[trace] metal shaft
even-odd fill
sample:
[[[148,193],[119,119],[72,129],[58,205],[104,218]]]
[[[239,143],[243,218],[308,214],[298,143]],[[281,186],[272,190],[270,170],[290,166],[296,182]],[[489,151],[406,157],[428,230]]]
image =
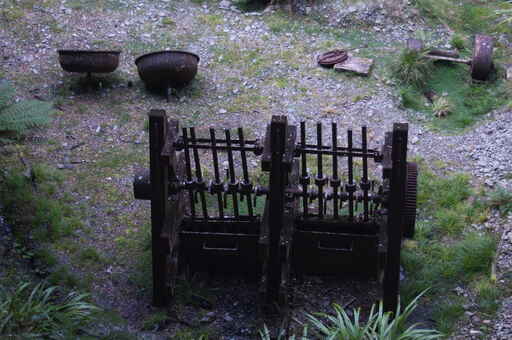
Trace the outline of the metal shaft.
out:
[[[302,192],[303,206],[304,218],[308,218],[308,186],[309,178],[307,170],[307,163],[306,140],[306,130],[305,123],[303,120],[300,124],[301,132],[301,144],[302,148],[301,161],[302,175],[301,173],[302,188],[303,194]]]
[[[349,213],[349,220],[352,221],[354,216],[354,198],[353,196],[354,192],[353,171],[353,167],[352,144],[352,131],[350,128],[347,132],[347,143],[348,155],[347,159],[348,165],[348,182],[347,189],[348,193]]]
[[[208,212],[206,203],[205,190],[206,186],[205,186],[203,181],[202,174],[201,165],[197,148],[195,148],[196,141],[195,128],[191,126],[190,130],[191,142],[193,152],[197,182],[198,185],[197,190],[199,191],[201,202],[201,206],[203,214],[203,217],[206,221],[208,218]]]
[[[338,188],[339,184],[338,173],[338,159],[336,151],[337,147],[337,126],[336,122],[332,122],[331,126],[332,130],[332,152],[333,150],[332,171],[333,173],[331,183],[333,191],[332,196],[333,194],[333,210],[334,218],[338,218],[339,214],[338,209]]]
[[[368,164],[367,159],[368,161],[367,150],[367,127],[363,125],[362,130],[362,145],[363,155],[362,159],[363,163],[363,176],[362,180],[363,198],[364,217],[364,221],[368,221],[368,216],[369,212],[368,205],[368,192],[369,188],[368,175]]]
[[[322,154],[318,152],[317,157],[317,181],[316,181],[318,189],[318,214],[321,219],[324,215],[323,208],[324,199],[323,192],[323,165]],[[317,123],[317,142],[318,150],[322,150],[322,127],[321,123]]]
[[[236,180],[234,166],[233,153],[231,147],[232,146],[230,132],[227,128],[225,131],[227,149],[228,151],[228,155],[229,177],[229,184],[230,186],[229,191],[231,191],[233,203],[233,207],[235,219],[239,217],[238,199],[235,186],[236,186]]]
[[[244,148],[245,146],[245,142],[242,128],[238,128],[238,134],[241,150],[240,152],[241,156],[243,175],[243,181],[244,179],[243,185],[247,186],[251,186],[250,185],[247,162],[246,153]],[[253,209],[250,192],[245,193],[246,197],[246,201],[247,205],[248,213],[251,218],[253,217]]]
[[[191,217],[195,217],[196,212],[195,211],[195,207],[194,192],[192,188],[191,187],[193,183],[192,180],[192,173],[190,155],[188,145],[188,136],[187,129],[183,127],[182,131],[183,135],[183,139],[185,158],[185,164],[187,180],[187,185],[189,185],[189,194],[191,213]]]
[[[221,183],[220,178],[217,149],[215,131],[213,128],[210,128],[210,136],[212,152],[213,163],[214,171],[215,182],[212,184],[220,187]],[[220,190],[216,192],[218,205],[219,218],[222,219],[224,218],[224,211],[222,193]]]

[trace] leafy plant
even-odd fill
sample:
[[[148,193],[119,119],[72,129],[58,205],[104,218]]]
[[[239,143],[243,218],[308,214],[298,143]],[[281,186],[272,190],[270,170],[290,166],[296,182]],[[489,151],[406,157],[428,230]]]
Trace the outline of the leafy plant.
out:
[[[70,335],[81,325],[88,321],[99,308],[85,301],[88,295],[71,292],[63,298],[59,298],[58,286],[45,287],[44,283],[36,285],[30,292],[30,283],[20,283],[12,293],[4,289],[0,290],[1,301],[0,306],[0,334],[14,339],[19,338],[23,339],[40,338],[65,339]]]
[[[52,107],[53,104],[37,100],[24,100],[17,102],[14,101],[14,96],[15,92],[13,87],[7,81],[0,81],[0,133],[5,132],[13,132],[19,135],[27,131],[28,129],[42,126],[50,123],[52,119],[51,117],[55,111]]]
[[[498,209],[503,216],[508,215],[512,210],[512,192],[508,191],[501,187],[494,191],[489,194],[489,204],[491,208]]]
[[[434,100],[432,106],[432,110],[437,117],[444,117],[451,113],[453,109],[453,105],[452,104],[447,97],[443,96],[440,96],[435,99]]]
[[[419,89],[423,88],[428,80],[433,68],[433,64],[431,60],[425,57],[427,51],[420,51],[409,49],[403,49],[398,59],[397,63],[393,65],[392,69],[393,73],[399,82],[404,85],[411,85]]]
[[[465,49],[466,47],[466,42],[463,36],[456,34],[452,37],[452,38],[450,42],[453,47],[460,51]]]
[[[326,339],[335,340],[432,340],[441,338],[443,335],[435,330],[418,328],[419,324],[415,324],[407,326],[406,322],[417,306],[419,298],[426,292],[424,292],[415,297],[402,311],[400,305],[397,308],[396,313],[384,312],[382,301],[377,308],[375,304],[372,306],[369,317],[366,321],[361,321],[359,309],[353,311],[353,319],[348,314],[340,305],[334,304],[334,314],[320,313],[310,314],[306,314],[307,322],[303,329],[303,334],[297,339],[294,334],[287,339],[290,340]],[[271,340],[269,329],[264,325],[264,329],[259,332],[261,340]],[[278,340],[285,340],[285,331],[280,331],[277,337]],[[310,328],[315,336],[308,337],[308,331]]]
[[[315,314],[321,318],[308,314],[306,315],[312,327],[325,339],[354,340],[378,340],[399,339],[422,340],[439,339],[443,335],[435,330],[418,328],[418,324],[413,324],[407,328],[406,321],[417,306],[419,298],[423,295],[423,293],[418,296],[402,310],[400,306],[397,307],[396,313],[384,312],[383,303],[379,304],[378,308],[373,304],[367,322],[360,322],[360,311],[356,309],[352,320],[340,305],[334,305],[335,314],[331,315],[323,313]]]

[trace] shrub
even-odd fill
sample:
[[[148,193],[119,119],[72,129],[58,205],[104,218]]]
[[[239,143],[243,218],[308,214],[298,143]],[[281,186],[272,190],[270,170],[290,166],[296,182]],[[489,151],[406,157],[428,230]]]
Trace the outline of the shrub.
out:
[[[30,291],[30,283],[23,283],[18,285],[12,293],[4,289],[0,290],[0,334],[10,337],[23,339],[38,338],[67,339],[76,331],[78,327],[90,320],[94,312],[100,309],[85,301],[87,294],[70,293],[59,299],[58,286],[47,287],[43,284],[38,284]]]
[[[403,49],[396,64],[392,68],[393,73],[397,79],[401,84],[414,86],[419,89],[424,87],[433,69],[433,64],[431,60],[425,57],[426,51],[420,51],[408,49]]]

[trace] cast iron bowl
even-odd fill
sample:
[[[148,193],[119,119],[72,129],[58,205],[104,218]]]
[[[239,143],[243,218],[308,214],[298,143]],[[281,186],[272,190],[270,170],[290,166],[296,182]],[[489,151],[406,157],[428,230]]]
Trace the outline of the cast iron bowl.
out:
[[[83,50],[58,50],[59,56],[59,61],[61,66],[65,71],[83,73],[109,73],[114,71],[118,67],[119,61],[119,55],[122,51]]]
[[[148,88],[155,89],[181,88],[185,86],[194,79],[197,72],[198,63],[200,59],[196,54],[184,51],[174,50],[166,50],[146,54],[138,57],[135,61],[138,71],[140,77]]]

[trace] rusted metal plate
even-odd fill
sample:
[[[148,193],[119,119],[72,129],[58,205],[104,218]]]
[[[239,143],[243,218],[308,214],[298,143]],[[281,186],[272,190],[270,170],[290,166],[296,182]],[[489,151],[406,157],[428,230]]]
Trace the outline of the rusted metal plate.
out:
[[[494,43],[492,37],[485,35],[476,35],[475,38],[472,63],[471,64],[471,75],[473,79],[480,80],[487,80],[492,70],[493,66],[492,56]]]
[[[322,54],[318,56],[317,60],[318,64],[324,67],[332,67],[336,64],[344,62],[348,57],[348,53],[346,51],[342,50],[333,50]]]
[[[353,72],[360,75],[367,76],[369,75],[372,66],[374,61],[373,59],[356,57],[350,55],[349,58],[343,62],[338,64],[334,65],[334,70],[339,71],[346,71]]]

